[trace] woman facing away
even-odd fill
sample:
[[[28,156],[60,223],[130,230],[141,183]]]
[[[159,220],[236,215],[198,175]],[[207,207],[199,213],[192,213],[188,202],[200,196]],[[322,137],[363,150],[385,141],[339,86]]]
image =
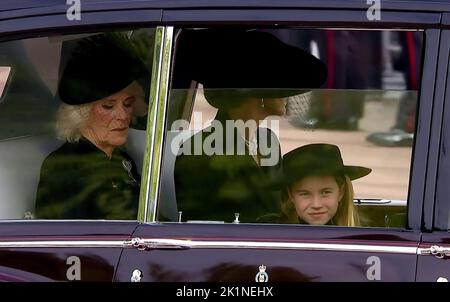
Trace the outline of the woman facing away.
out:
[[[352,181],[367,175],[373,170],[365,167],[344,165],[339,148],[331,144],[310,144],[295,149],[284,155],[282,160],[283,170],[283,182],[282,219],[282,223],[300,223],[316,225],[359,226],[359,219],[353,203],[354,195]]]

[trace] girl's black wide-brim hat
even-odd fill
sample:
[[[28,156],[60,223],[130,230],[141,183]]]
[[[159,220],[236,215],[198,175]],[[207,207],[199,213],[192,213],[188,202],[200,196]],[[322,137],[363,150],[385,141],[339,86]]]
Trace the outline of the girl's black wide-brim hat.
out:
[[[199,29],[182,31],[177,40],[177,48],[176,52],[174,88],[183,88],[189,78],[203,84],[206,99],[212,105],[218,108],[217,102],[227,99],[231,102],[235,98],[249,97],[264,98],[281,98],[301,94],[316,88],[320,88],[327,79],[327,69],[324,63],[304,50],[284,43],[270,33],[257,30],[231,29]]]
[[[328,144],[310,144],[295,149],[287,153],[283,156],[282,163],[283,174],[282,179],[282,183],[289,184],[308,176],[320,176],[342,174],[348,176],[351,181],[368,175],[373,170],[369,168],[361,166],[344,165],[340,151],[336,145]]]

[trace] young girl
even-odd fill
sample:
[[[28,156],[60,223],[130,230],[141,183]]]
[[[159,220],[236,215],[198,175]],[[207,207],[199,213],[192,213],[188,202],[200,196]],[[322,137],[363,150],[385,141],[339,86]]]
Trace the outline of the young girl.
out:
[[[317,225],[359,226],[359,220],[353,204],[354,193],[351,181],[365,176],[372,172],[370,168],[358,166],[344,166],[339,147],[329,144],[310,144],[293,150],[283,156],[283,179],[284,187],[283,191],[282,212],[283,222],[292,223],[303,223]]]

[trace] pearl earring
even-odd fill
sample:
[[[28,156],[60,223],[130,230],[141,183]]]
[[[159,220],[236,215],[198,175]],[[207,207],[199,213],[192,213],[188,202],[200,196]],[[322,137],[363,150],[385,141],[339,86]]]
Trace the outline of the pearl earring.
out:
[[[261,97],[261,108],[265,108],[264,101],[263,97],[262,99]]]

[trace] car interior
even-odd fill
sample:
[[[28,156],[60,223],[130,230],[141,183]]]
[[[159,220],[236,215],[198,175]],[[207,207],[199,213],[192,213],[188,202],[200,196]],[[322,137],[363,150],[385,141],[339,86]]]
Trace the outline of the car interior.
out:
[[[2,184],[0,206],[0,219],[33,219],[34,206],[42,162],[48,155],[62,145],[62,141],[57,139],[53,128],[56,111],[61,102],[55,97],[61,53],[61,45],[64,40],[73,39],[85,36],[74,35],[67,36],[63,39],[49,38],[40,38],[18,41],[4,42],[0,47],[0,65],[7,66],[12,70],[3,86],[4,90],[0,103],[0,118],[2,125],[0,132],[0,180]],[[129,138],[125,147],[127,151],[134,160],[140,172],[144,156],[146,137],[145,129],[139,128],[129,130]]]
[[[181,130],[169,127],[177,120],[186,120],[192,127],[193,119],[193,115],[196,111],[196,107],[202,97],[202,93],[201,84],[195,82],[185,78],[185,74],[177,68],[177,53],[179,50],[175,41],[174,56],[174,69],[171,80],[172,85],[169,96],[169,107],[167,121],[166,138],[164,148],[164,154],[161,173],[161,187],[158,220],[165,221],[177,222],[179,218],[176,211],[176,198],[173,175],[175,158],[172,143],[175,137],[183,139],[177,141],[176,148],[186,139],[198,131],[207,126],[203,124],[200,128],[190,127],[190,130]],[[401,228],[406,225],[407,211],[407,204],[406,200],[398,200],[394,198],[363,198],[356,195],[354,203],[360,217],[362,226],[373,227],[386,227]],[[170,204],[171,214],[167,214],[167,204]],[[311,51],[314,51],[314,45],[311,45]],[[336,95],[343,92],[336,91]],[[283,139],[279,140],[283,145]]]
[[[56,139],[52,126],[59,103],[55,97],[62,40],[45,38],[38,38],[18,41],[3,42],[0,48],[0,66],[11,67],[6,80],[0,79],[0,84],[3,83],[2,96],[0,100],[0,118],[2,125],[0,132],[0,180],[1,186],[0,219],[33,219],[34,203],[39,177],[40,167],[45,157],[64,143]],[[179,218],[176,200],[174,177],[174,165],[180,144],[198,130],[186,130],[174,129],[167,127],[164,145],[158,213],[158,221],[178,222]],[[406,223],[406,201],[398,201],[387,199],[371,199],[359,198],[354,201],[360,215],[363,226],[378,227],[404,227]],[[181,78],[172,78],[173,83],[169,103],[170,109],[167,117],[168,125],[179,119],[190,121],[193,113],[199,86],[197,82]],[[142,171],[146,139],[145,129],[130,129],[126,149],[138,166],[138,170]],[[176,48],[174,62],[176,66]],[[43,55],[49,52],[53,55]]]

